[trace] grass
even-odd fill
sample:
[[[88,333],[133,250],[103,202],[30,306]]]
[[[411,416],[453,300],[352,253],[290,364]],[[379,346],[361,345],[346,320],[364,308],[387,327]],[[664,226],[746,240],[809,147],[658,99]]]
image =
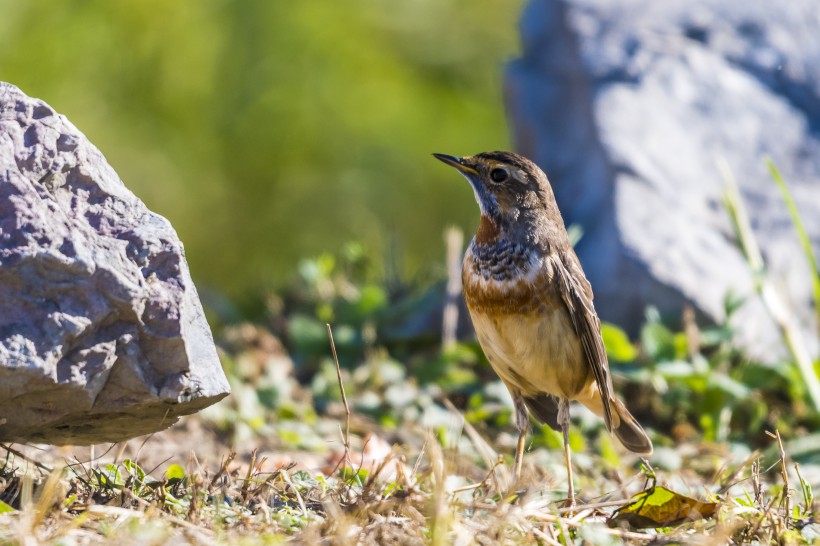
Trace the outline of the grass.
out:
[[[752,362],[735,348],[729,323],[699,328],[690,312],[684,313],[682,331],[670,330],[652,308],[636,344],[614,325],[604,325],[604,336],[618,390],[650,433],[657,449],[648,464],[625,452],[605,431],[600,421],[581,407],[573,407],[572,446],[579,506],[567,508],[561,437],[548,428],[533,427],[521,481],[514,483],[511,474],[515,438],[511,402],[475,343],[458,341],[458,308],[449,302],[444,323],[430,326],[435,306],[453,286],[422,289],[375,279],[359,246],[301,264],[302,279],[287,292],[265,297],[268,311],[253,322],[231,325],[215,321],[220,354],[233,388],[233,396],[164,432],[114,445],[74,448],[0,446],[0,544],[279,544],[284,543],[371,544],[656,544],[660,543],[809,544],[820,540],[813,489],[820,483],[820,436],[812,432],[820,425],[808,370],[797,363],[801,351],[777,363]],[[742,203],[734,192],[727,202],[742,247],[766,287],[765,268],[743,214]],[[728,317],[742,302],[726,299]],[[798,343],[786,326],[781,326],[788,344]]]
[[[274,466],[256,451],[239,455],[229,451],[218,466],[184,470],[179,464],[170,464],[156,479],[131,459],[104,464],[104,459],[56,468],[46,475],[42,470],[12,471],[11,460],[4,471],[4,499],[14,508],[0,515],[0,540],[4,543],[104,543],[117,542],[158,544],[181,541],[191,544],[235,543],[258,544],[289,542],[450,544],[455,543],[615,543],[644,544],[658,540],[689,541],[698,537],[722,542],[809,543],[814,502],[809,484],[799,477],[796,488],[789,475],[791,467],[785,455],[769,466],[756,454],[738,463],[729,462],[714,447],[690,445],[681,450],[710,461],[696,473],[657,473],[658,482],[673,482],[684,477],[692,495],[716,504],[713,516],[703,520],[692,506],[684,507],[684,524],[655,529],[634,529],[612,516],[625,506],[633,493],[647,490],[648,476],[629,465],[613,467],[591,452],[581,464],[580,491],[587,500],[572,510],[561,506],[566,484],[556,483],[562,473],[555,471],[559,458],[543,450],[530,453],[522,482],[511,484],[509,465],[486,437],[462,420],[467,448],[448,446],[420,427],[409,432],[410,443],[393,445],[384,457],[367,458],[368,442],[384,442],[371,434],[369,440],[354,434],[351,438],[350,466],[343,464],[337,472],[309,471],[294,461]],[[653,514],[682,508],[668,506],[668,499],[653,508]],[[17,456],[12,464],[25,466],[27,458]],[[685,522],[686,515],[695,516],[695,521]]]

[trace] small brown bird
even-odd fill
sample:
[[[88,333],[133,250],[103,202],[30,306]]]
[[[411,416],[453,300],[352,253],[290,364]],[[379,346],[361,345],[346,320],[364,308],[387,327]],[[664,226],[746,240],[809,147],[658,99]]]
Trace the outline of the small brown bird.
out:
[[[570,502],[575,503],[568,435],[570,401],[578,401],[603,418],[608,430],[613,432],[627,449],[644,456],[652,453],[652,444],[644,430],[614,393],[598,317],[593,306],[593,294],[568,237],[548,179],[541,169],[528,159],[512,152],[487,152],[470,157],[460,158],[442,154],[432,154],[438,159],[456,168],[472,185],[481,213],[478,229],[465,254],[462,272],[464,295],[479,342],[492,367],[510,391],[516,408],[516,425],[520,432],[515,459],[515,476],[520,477],[529,413],[539,421],[563,433]]]

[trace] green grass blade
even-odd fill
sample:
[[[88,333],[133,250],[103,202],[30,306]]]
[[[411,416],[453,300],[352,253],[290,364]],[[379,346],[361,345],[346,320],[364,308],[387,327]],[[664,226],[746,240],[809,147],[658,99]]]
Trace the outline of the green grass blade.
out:
[[[817,314],[818,328],[820,328],[820,274],[811,241],[807,233],[800,215],[788,186],[773,162],[770,158],[766,158],[766,162],[771,176],[779,188],[782,195],[801,245],[805,256],[810,266],[812,279],[815,313]]]
[[[770,314],[778,326],[785,342],[804,381],[815,412],[820,414],[820,380],[816,372],[801,331],[788,307],[785,300],[768,277],[764,261],[736,182],[730,168],[724,160],[718,160],[718,166],[725,181],[724,203],[740,247],[755,278],[757,290]]]

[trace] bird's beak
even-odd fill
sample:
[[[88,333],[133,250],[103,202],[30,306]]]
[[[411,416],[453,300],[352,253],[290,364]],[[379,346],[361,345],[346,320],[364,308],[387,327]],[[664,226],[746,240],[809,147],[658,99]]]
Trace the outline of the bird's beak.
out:
[[[432,155],[441,161],[457,169],[461,172],[467,174],[471,174],[475,175],[479,173],[473,168],[465,163],[465,161],[461,158],[449,155],[437,153],[433,153]]]

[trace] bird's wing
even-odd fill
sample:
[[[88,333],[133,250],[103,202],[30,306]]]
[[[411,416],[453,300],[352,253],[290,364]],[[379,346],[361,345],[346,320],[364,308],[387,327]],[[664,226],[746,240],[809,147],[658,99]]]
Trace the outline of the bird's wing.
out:
[[[569,312],[574,328],[580,339],[583,351],[592,370],[602,398],[605,424],[608,430],[612,430],[612,413],[609,402],[613,399],[613,387],[608,365],[608,361],[600,329],[600,321],[594,309],[592,289],[582,270],[579,260],[573,251],[560,254],[552,254],[548,257],[553,273],[553,281],[559,290],[561,297]]]

